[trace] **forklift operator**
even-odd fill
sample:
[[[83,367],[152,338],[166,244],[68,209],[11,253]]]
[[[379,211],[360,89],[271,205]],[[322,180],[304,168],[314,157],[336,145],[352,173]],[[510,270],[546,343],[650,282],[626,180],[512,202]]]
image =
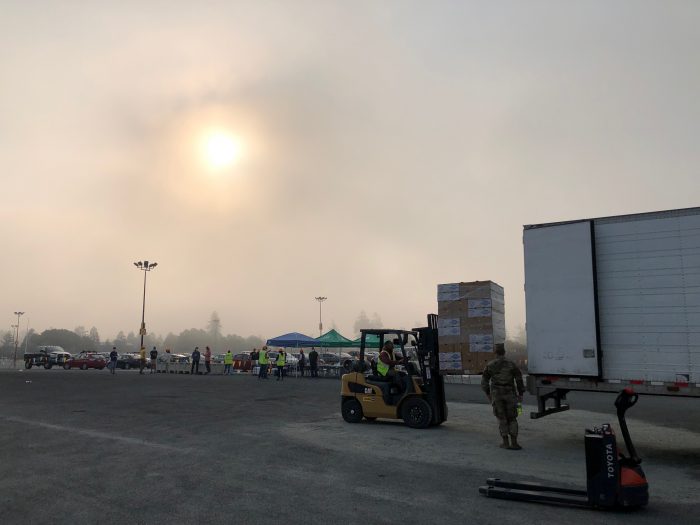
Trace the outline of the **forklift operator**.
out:
[[[384,342],[384,344],[378,358],[377,365],[377,371],[379,375],[390,380],[395,384],[401,388],[401,392],[406,391],[405,382],[406,373],[397,372],[395,369],[395,365],[403,363],[403,359],[395,359],[394,352],[394,344],[390,341]]]

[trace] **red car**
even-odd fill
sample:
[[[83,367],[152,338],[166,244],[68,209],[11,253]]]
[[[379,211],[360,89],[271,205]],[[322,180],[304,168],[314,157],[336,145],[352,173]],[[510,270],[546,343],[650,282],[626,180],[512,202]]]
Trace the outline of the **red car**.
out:
[[[83,370],[90,368],[98,369],[100,370],[104,369],[107,363],[103,356],[96,353],[82,352],[81,353],[73,357],[64,364],[64,369],[79,368]]]

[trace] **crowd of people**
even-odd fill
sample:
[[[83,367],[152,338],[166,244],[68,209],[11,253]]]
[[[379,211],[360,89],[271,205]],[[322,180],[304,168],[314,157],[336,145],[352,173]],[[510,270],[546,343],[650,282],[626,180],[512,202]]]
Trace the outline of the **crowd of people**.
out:
[[[263,346],[260,350],[254,349],[250,354],[251,370],[258,367],[258,379],[267,379],[270,366],[271,364],[276,370],[277,381],[281,381],[284,377],[284,370],[287,363],[287,353],[284,349],[280,349],[275,357],[271,357],[267,346]],[[304,377],[308,366],[309,377],[318,379],[318,371],[319,355],[315,348],[312,348],[307,358],[302,348],[299,355],[297,366],[301,377]],[[141,347],[139,353],[139,374],[145,374],[144,370],[148,367],[151,374],[158,372],[158,351],[154,345],[148,356],[150,360],[150,366],[147,361],[146,347]],[[190,357],[191,366],[190,375],[199,375],[202,356],[199,347],[195,347]],[[234,357],[230,348],[223,357],[224,368],[223,375],[231,375],[233,371]],[[107,366],[112,375],[116,373],[119,354],[115,346],[109,354],[109,362]],[[210,347],[206,345],[204,355],[204,364],[205,370],[204,375],[211,374],[212,353]],[[169,370],[171,350],[167,348],[163,362],[166,374]]]

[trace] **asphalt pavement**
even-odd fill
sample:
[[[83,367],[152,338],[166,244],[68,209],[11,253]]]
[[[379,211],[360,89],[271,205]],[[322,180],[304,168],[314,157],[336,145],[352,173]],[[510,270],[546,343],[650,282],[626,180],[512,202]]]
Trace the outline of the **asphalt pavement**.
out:
[[[583,486],[585,479],[583,428],[615,421],[612,394],[570,394],[573,410],[539,420],[521,419],[522,452],[500,450],[496,421],[477,386],[447,385],[449,420],[440,427],[414,431],[397,422],[345,423],[339,413],[339,381],[328,379],[293,379],[261,381],[249,376],[140,375],[134,371],[72,371],[34,369],[27,371],[0,371],[0,519],[4,524],[49,523],[176,523],[450,523],[509,524],[534,523],[697,524],[700,508],[700,400],[645,397],[628,413],[628,423],[650,483],[650,505],[637,512],[616,513],[487,499],[477,491],[488,476]]]

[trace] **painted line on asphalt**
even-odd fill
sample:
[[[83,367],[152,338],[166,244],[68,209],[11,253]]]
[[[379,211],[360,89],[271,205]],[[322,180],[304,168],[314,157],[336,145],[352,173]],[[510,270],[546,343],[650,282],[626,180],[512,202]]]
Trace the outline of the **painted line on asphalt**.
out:
[[[78,428],[36,421],[13,416],[4,416],[0,415],[0,420],[17,423],[54,430],[72,433],[93,438],[111,440],[138,446],[146,446],[163,450],[181,452],[190,452],[189,448],[180,448],[168,445],[145,440],[143,439],[130,437],[104,432]]]

